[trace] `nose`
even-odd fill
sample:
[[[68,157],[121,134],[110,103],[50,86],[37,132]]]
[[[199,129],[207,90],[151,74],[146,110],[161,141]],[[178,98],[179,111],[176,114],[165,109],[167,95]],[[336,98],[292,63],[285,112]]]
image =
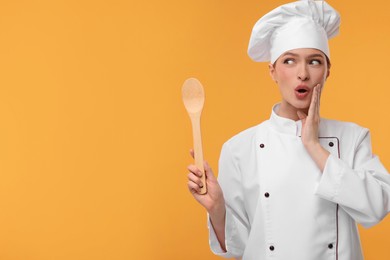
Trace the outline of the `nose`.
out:
[[[303,81],[307,81],[309,78],[309,72],[306,66],[306,64],[301,64],[303,65],[299,66],[297,75],[299,80]]]

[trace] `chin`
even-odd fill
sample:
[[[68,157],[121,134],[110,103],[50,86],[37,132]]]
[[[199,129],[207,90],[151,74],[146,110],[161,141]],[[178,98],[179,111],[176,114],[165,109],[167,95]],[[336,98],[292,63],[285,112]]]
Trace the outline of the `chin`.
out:
[[[299,106],[295,106],[297,110],[308,110],[310,106],[308,105],[303,105]]]
[[[298,110],[305,110],[309,109],[310,105],[310,101],[297,101],[289,103],[295,108]]]

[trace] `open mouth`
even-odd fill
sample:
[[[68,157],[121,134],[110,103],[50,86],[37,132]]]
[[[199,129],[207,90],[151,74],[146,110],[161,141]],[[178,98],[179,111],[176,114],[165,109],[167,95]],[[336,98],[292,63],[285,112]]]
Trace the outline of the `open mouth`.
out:
[[[300,85],[295,88],[296,97],[299,99],[303,99],[307,97],[310,91],[310,89],[305,85]]]

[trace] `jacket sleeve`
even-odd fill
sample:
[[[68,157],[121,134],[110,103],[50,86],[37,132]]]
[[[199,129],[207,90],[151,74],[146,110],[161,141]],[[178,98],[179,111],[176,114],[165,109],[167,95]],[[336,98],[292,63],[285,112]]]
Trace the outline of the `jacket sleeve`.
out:
[[[333,155],[328,157],[322,176],[316,191],[317,195],[323,198],[338,204],[357,222],[366,227],[372,226],[378,223],[386,216],[390,209],[390,176],[380,161],[378,157],[372,154],[371,141],[369,130],[363,128],[360,133],[353,150],[354,153],[353,162],[349,164]]]
[[[237,258],[242,257],[248,236],[249,230],[249,224],[244,205],[244,199],[241,178],[241,174],[237,163],[229,148],[229,144],[225,143],[222,149],[219,162],[219,171],[218,180],[223,192],[226,206],[225,229],[225,242],[227,253],[222,250],[209,219],[208,222],[210,247],[214,254],[227,258],[235,257]]]

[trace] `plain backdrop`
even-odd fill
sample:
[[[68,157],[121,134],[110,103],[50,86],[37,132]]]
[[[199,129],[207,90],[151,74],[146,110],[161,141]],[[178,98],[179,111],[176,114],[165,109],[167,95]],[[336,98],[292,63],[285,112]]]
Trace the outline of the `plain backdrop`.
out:
[[[93,0],[29,0],[0,1],[0,260],[21,260],[186,259],[219,259],[209,251],[205,212],[192,198],[186,187],[187,165],[192,162],[188,152],[192,145],[190,122],[181,100],[181,86],[187,77],[197,77],[205,86],[206,98],[202,121],[204,155],[217,174],[219,153],[223,143],[233,135],[268,118],[273,104],[279,101],[278,89],[269,77],[267,64],[255,63],[248,58],[246,51],[252,26],[265,13],[288,1],[178,0],[157,1]],[[366,1],[329,1],[342,15],[341,34],[330,42],[332,67],[322,98],[321,113],[323,117],[355,122],[372,130],[374,152],[379,155],[385,166],[390,167],[389,78],[390,42],[389,1],[381,0],[371,4]],[[361,238],[366,259],[385,260],[390,259],[387,239],[390,233],[390,218],[369,229],[361,229]]]

